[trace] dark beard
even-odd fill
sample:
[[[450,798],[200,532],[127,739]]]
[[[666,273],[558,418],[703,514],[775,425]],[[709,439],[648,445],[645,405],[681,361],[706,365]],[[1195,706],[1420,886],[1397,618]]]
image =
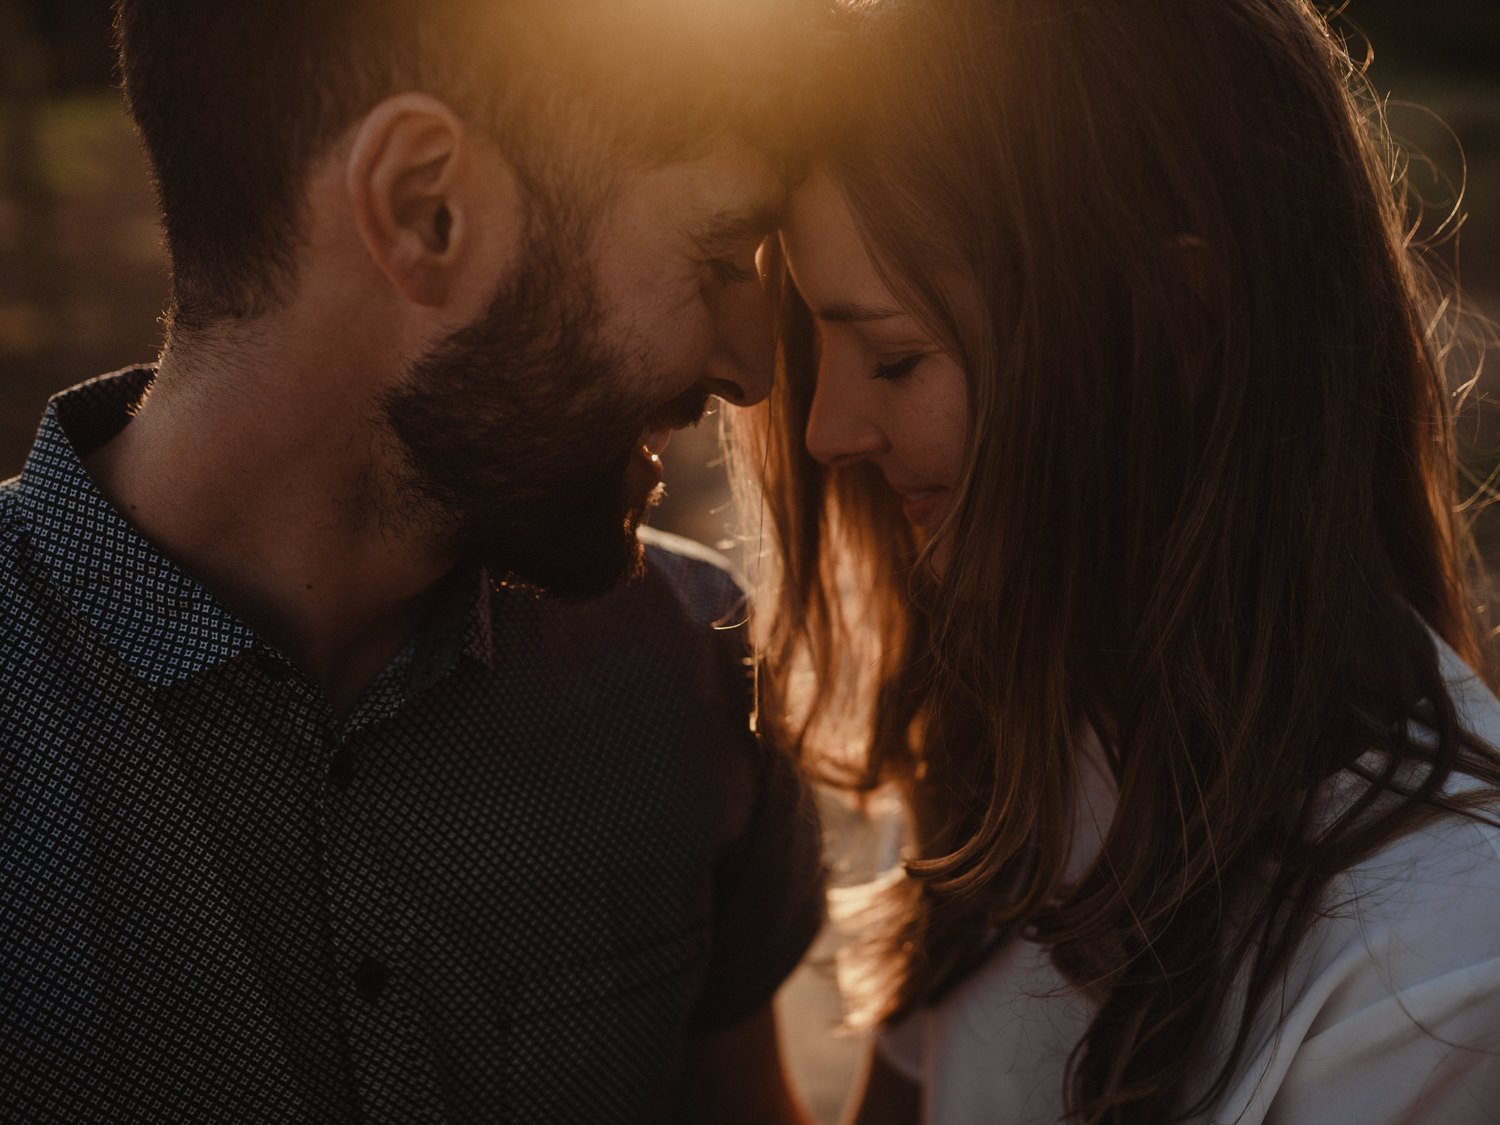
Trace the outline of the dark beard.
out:
[[[494,578],[521,582],[560,596],[586,596],[608,590],[642,566],[636,529],[649,499],[627,497],[627,468],[647,419],[662,414],[661,404],[641,404],[630,395],[643,359],[604,339],[604,318],[585,263],[570,266],[560,258],[560,247],[587,244],[546,222],[528,233],[520,267],[498,290],[484,315],[457,331],[411,367],[406,379],[381,400],[387,423],[404,448],[408,471],[404,500],[444,529],[460,558],[485,565]],[[676,420],[688,414],[692,403],[671,403],[665,410]],[[703,394],[694,390],[697,414],[702,413]]]

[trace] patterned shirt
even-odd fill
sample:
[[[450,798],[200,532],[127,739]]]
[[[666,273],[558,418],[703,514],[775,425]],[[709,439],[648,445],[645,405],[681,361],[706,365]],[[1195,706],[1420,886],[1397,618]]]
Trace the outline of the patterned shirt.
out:
[[[130,526],[92,484],[79,458],[123,428],[152,375],[136,369],[85,384],[53,399],[22,476],[0,486],[0,1108],[4,1121],[615,1122],[674,1118],[684,1045],[695,1031],[731,1024],[763,1006],[806,949],[822,915],[816,820],[790,771],[749,733],[742,630],[714,627],[738,613],[739,587],[701,551],[655,541],[645,578],[593,603],[565,605],[467,579],[341,720],[303,670],[267,644]]]

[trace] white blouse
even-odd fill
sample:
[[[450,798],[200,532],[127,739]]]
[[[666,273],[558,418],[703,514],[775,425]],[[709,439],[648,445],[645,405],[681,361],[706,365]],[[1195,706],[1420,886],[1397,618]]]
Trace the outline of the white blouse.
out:
[[[1342,875],[1327,892],[1328,915],[1315,922],[1292,959],[1277,1012],[1262,1012],[1226,1093],[1198,1121],[1208,1125],[1386,1125],[1493,1125],[1500,1122],[1500,829],[1473,820],[1447,817],[1406,835]],[[1067,984],[1041,947],[1018,939],[1005,945],[937,1006],[921,1010],[879,1039],[878,1048],[895,1069],[923,1085],[924,1121],[939,1125],[1055,1123],[1062,1119],[1065,1066],[1091,1015],[1090,1004]],[[1438,642],[1444,674],[1466,728],[1493,745],[1500,745],[1500,704],[1454,653]],[[1084,802],[1094,821],[1107,825],[1114,798],[1098,774],[1085,783]],[[1099,845],[1090,832],[1074,858],[1086,863]],[[1226,1020],[1215,1036],[1226,1049],[1234,1028]],[[1459,792],[1473,782],[1456,777],[1448,791]]]

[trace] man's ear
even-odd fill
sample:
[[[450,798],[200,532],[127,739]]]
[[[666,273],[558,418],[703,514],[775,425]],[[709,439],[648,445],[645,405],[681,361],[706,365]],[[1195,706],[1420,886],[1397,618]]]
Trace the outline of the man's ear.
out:
[[[491,235],[506,236],[516,222],[513,181],[495,183],[497,169],[485,168],[472,132],[450,107],[432,96],[407,92],[381,101],[358,123],[346,164],[346,184],[355,223],[372,259],[401,293],[416,304],[438,306],[448,302],[466,271],[480,267],[492,279],[501,267],[495,260],[476,262],[480,243],[498,248]]]

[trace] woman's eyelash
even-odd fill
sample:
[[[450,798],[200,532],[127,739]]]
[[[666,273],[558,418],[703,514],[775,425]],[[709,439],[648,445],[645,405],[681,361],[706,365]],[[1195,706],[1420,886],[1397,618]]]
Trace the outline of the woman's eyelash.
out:
[[[877,379],[891,381],[898,380],[908,374],[925,356],[921,354],[915,354],[891,363],[877,364],[872,375]]]

